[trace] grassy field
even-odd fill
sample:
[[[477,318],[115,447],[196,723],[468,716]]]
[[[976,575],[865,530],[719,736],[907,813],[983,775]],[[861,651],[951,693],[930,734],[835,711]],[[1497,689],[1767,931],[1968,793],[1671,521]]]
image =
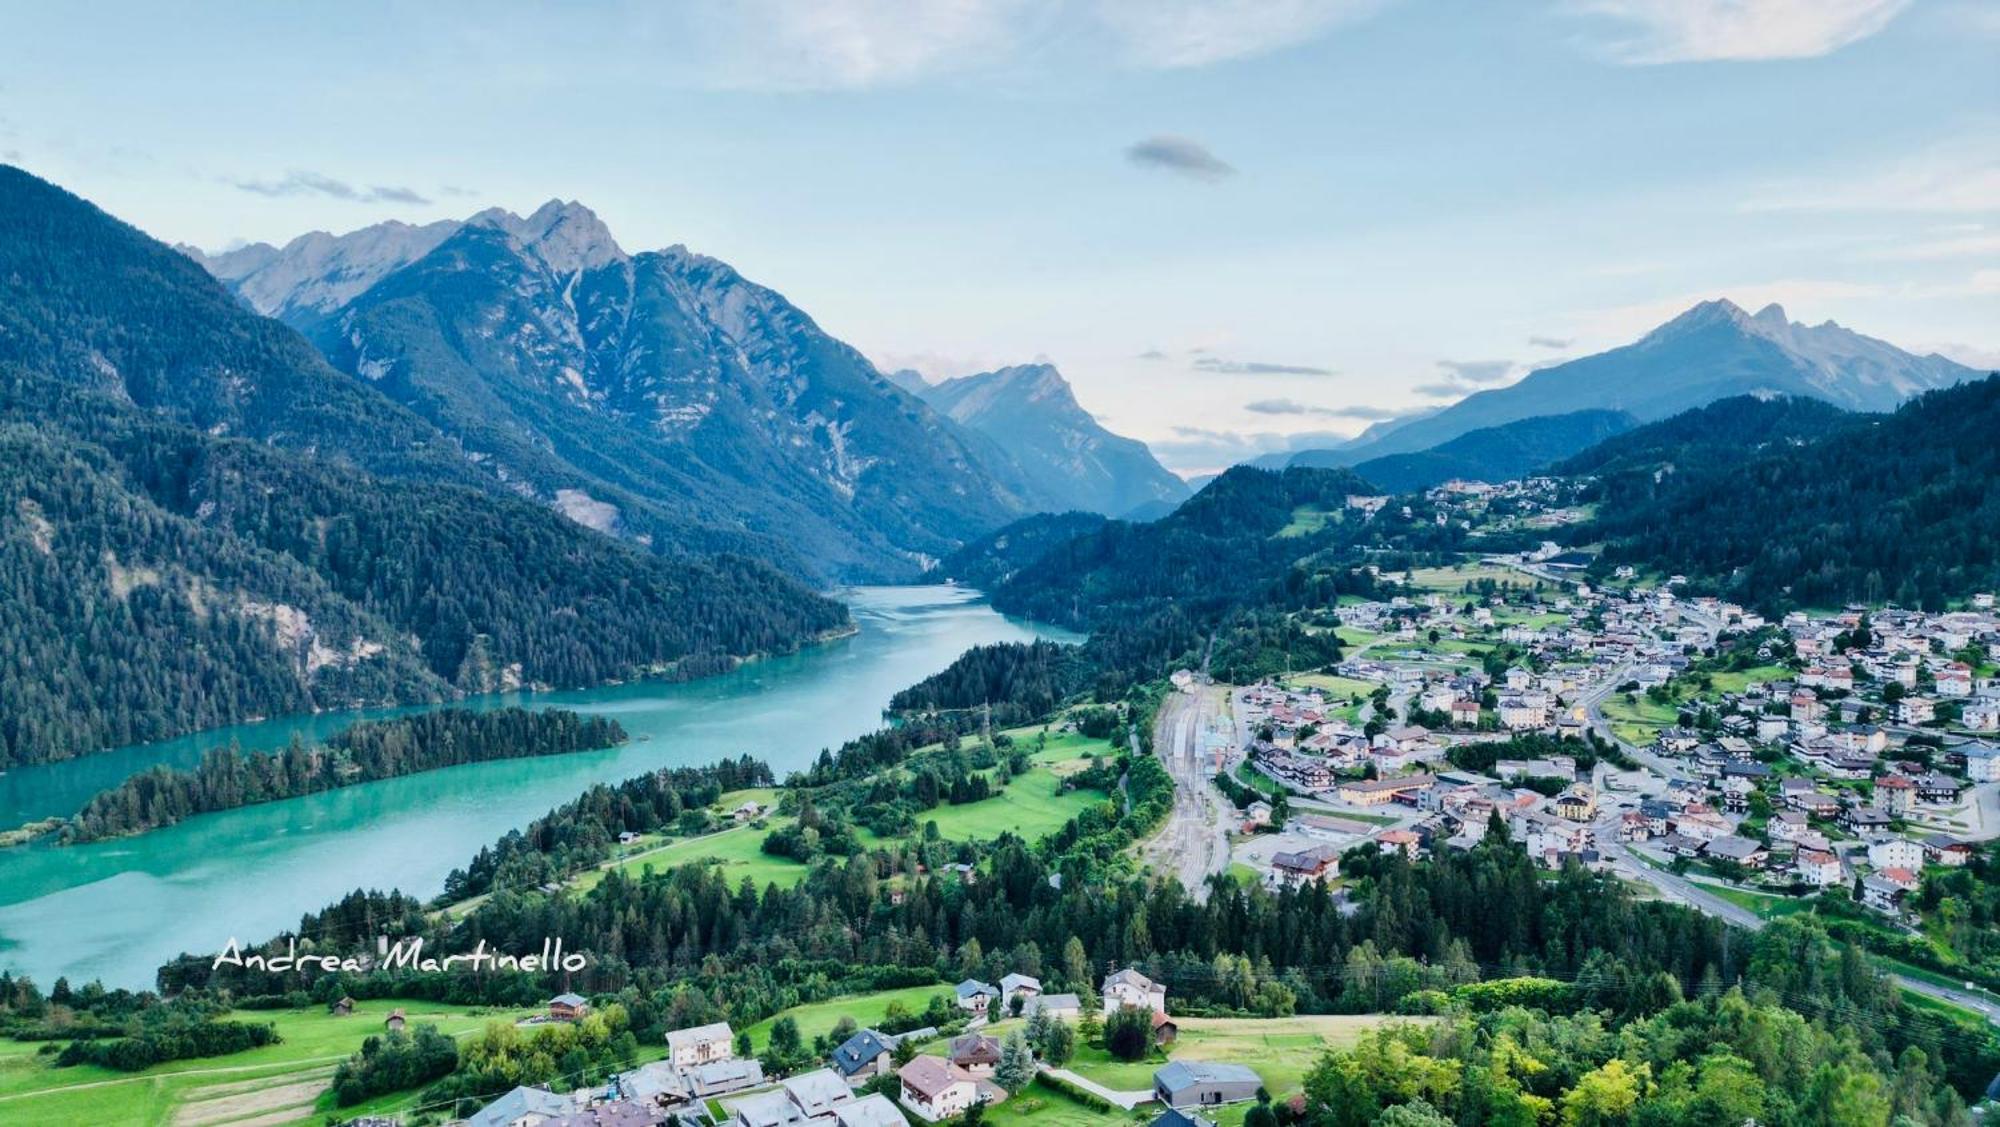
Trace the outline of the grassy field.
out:
[[[1370,645],[1386,635],[1348,626],[1340,626],[1335,629],[1335,635],[1342,645],[1351,648]]]
[[[1750,683],[1766,683],[1790,678],[1794,675],[1791,670],[1779,665],[1763,665],[1740,671],[1719,672],[1709,675],[1716,692],[1741,693]]]
[[[1642,745],[1650,743],[1660,729],[1675,724],[1678,719],[1678,707],[1660,704],[1649,699],[1642,693],[1634,693],[1634,701],[1628,702],[1624,693],[1614,693],[1603,701],[1601,707],[1603,714],[1619,737],[1633,743]]]
[[[528,1012],[390,1000],[358,1002],[354,1015],[336,1018],[317,1006],[292,1011],[237,1011],[232,1019],[272,1022],[284,1039],[278,1044],[223,1056],[171,1062],[133,1074],[90,1066],[56,1069],[33,1053],[37,1045],[0,1042],[0,1123],[15,1125],[129,1124],[192,1127],[254,1119],[259,1125],[322,1121],[332,1105],[323,1095],[334,1066],[358,1048],[363,1038],[381,1032],[383,1018],[394,1008],[403,1007],[411,1024],[430,1023],[453,1035],[464,1036],[497,1019],[513,1020]],[[403,1093],[378,1100],[386,1109],[413,1103],[416,1093]]]
[[[1290,522],[1275,535],[1279,538],[1293,538],[1311,535],[1324,529],[1330,520],[1337,519],[1339,514],[1309,506],[1302,506],[1294,510]]]
[[[1094,1081],[1116,1090],[1140,1090],[1151,1086],[1153,1074],[1168,1058],[1244,1064],[1256,1071],[1274,1097],[1282,1097],[1300,1089],[1304,1075],[1327,1049],[1350,1046],[1364,1033],[1386,1020],[1379,1015],[1302,1015],[1285,1018],[1176,1018],[1180,1035],[1165,1057],[1139,1062],[1114,1061],[1103,1050],[1081,1045],[1069,1068]],[[1400,1021],[1424,1021],[1420,1018],[1396,1018]]]
[[[1472,563],[1466,563],[1450,567],[1420,568],[1410,572],[1410,583],[1421,590],[1443,593],[1460,593],[1467,583],[1490,579],[1503,585],[1511,584],[1528,588],[1534,584],[1531,579],[1509,568]]]
[[[1035,746],[1045,729],[1024,728],[1007,731],[1021,747],[1029,748],[1034,767],[987,801],[957,806],[943,805],[923,813],[917,824],[935,820],[943,837],[956,840],[986,840],[1011,830],[1033,841],[1060,827],[1082,809],[1105,798],[1103,793],[1085,790],[1061,792],[1061,778],[1089,766],[1090,757],[1111,752],[1110,744],[1072,732],[1046,731],[1045,746]],[[759,888],[769,883],[790,888],[808,876],[808,865],[762,852],[762,841],[771,832],[788,826],[792,819],[774,815],[764,820],[764,827],[736,826],[703,836],[650,844],[642,842],[606,868],[585,873],[572,882],[575,889],[586,890],[601,882],[604,872],[612,867],[636,876],[649,866],[658,872],[687,864],[710,863],[722,866],[732,883],[748,876]],[[726,794],[718,806],[724,813],[749,798],[771,805],[779,792],[767,788]],[[884,841],[863,830],[859,836],[870,848]]]
[[[1101,1112],[1088,1108],[1038,1080],[1023,1092],[986,1111],[983,1121],[990,1127],[1106,1127],[1145,1121],[1157,1114],[1157,1108],[1143,1108],[1133,1113]]]
[[[1744,889],[1711,885],[1704,882],[1700,887],[1765,919],[1775,919],[1812,910],[1812,903],[1807,899],[1768,895]]]
[[[980,802],[956,806],[942,805],[919,815],[919,825],[935,820],[942,836],[950,840],[987,840],[1011,830],[1031,842],[1057,829],[1082,810],[1107,798],[1100,790],[1060,791],[1061,779],[1052,767],[1039,765],[1027,773],[1016,777],[998,795]]]
[[[807,875],[808,867],[800,862],[762,852],[762,842],[769,832],[790,824],[790,818],[772,817],[762,830],[746,824],[698,837],[678,840],[664,847],[634,855],[611,866],[635,876],[648,867],[662,871],[684,865],[707,862],[721,865],[732,882],[748,876],[760,888],[772,882],[784,888],[796,885]],[[578,889],[587,889],[602,881],[604,870],[595,870],[578,876],[574,884]]]
[[[761,1051],[768,1041],[770,1028],[779,1017],[790,1016],[795,1020],[804,1039],[809,1043],[814,1036],[830,1031],[843,1016],[852,1018],[860,1027],[879,1025],[891,1001],[899,1001],[913,1013],[921,1013],[935,994],[952,995],[952,986],[939,984],[896,989],[865,994],[847,995],[794,1007],[750,1027],[749,1033],[756,1050]]]
[[[1290,680],[1299,687],[1319,689],[1335,699],[1343,700],[1354,697],[1367,698],[1379,687],[1376,683],[1337,675],[1312,673],[1294,675]]]

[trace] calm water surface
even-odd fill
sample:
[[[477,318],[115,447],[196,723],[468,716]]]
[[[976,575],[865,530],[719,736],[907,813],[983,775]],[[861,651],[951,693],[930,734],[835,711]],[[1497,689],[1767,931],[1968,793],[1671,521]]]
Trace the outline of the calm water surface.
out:
[[[682,684],[642,683],[593,690],[480,698],[475,708],[524,703],[616,717],[634,739],[608,751],[470,765],[201,817],[138,837],[67,848],[37,847],[0,851],[0,965],[48,985],[58,976],[150,988],[156,967],[182,951],[212,952],[233,935],[248,942],[296,925],[300,916],[358,887],[395,888],[427,898],[479,848],[598,782],[621,780],[661,766],[702,764],[746,752],[769,761],[779,774],[807,765],[822,750],[877,727],[892,693],[942,668],[969,646],[1067,634],[997,615],[972,591],[951,587],[858,588],[844,593],[861,632],[805,654],[758,663],[718,677]],[[285,718],[0,775],[0,824],[74,812],[88,796],[156,763],[191,765],[206,749],[236,741],[249,751],[282,748],[296,731],[319,737],[377,711]]]

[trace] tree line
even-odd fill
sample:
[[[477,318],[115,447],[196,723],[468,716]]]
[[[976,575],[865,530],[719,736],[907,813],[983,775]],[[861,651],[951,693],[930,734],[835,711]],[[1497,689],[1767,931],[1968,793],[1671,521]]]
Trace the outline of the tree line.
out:
[[[198,765],[187,770],[157,766],[93,797],[59,831],[63,843],[82,843],[172,825],[188,817],[468,763],[559,754],[612,747],[627,738],[617,721],[565,711],[507,708],[487,711],[444,709],[349,726],[319,746],[308,746],[295,734],[287,749],[270,754],[246,754],[236,745],[208,750]]]

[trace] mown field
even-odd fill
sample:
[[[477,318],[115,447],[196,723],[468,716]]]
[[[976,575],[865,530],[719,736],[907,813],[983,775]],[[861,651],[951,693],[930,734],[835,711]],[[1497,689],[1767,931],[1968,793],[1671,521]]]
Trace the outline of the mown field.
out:
[[[231,1019],[275,1024],[282,1043],[222,1056],[165,1063],[135,1074],[91,1066],[54,1069],[32,1043],[0,1041],[0,1122],[13,1127],[72,1127],[85,1124],[143,1125],[147,1127],[276,1127],[281,1124],[321,1122],[334,1110],[326,1089],[334,1067],[369,1036],[383,1031],[383,1020],[392,1009],[403,1008],[411,1024],[430,1023],[455,1036],[466,1036],[493,1020],[515,1020],[531,1012],[387,999],[360,1002],[352,1015],[336,1018],[317,1005],[299,1010],[234,1012]],[[417,1094],[405,1093],[377,1100],[383,1111],[411,1105]]]

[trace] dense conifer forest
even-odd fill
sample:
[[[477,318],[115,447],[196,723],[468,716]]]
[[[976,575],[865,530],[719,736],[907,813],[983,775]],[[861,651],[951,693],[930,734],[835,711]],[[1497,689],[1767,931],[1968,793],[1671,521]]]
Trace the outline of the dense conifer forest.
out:
[[[63,842],[87,842],[174,824],[187,817],[462,764],[602,749],[624,741],[626,735],[616,721],[558,710],[508,708],[482,712],[446,709],[354,725],[331,737],[321,746],[308,746],[296,738],[284,752],[247,755],[235,747],[210,750],[196,768],[185,770],[156,767],[95,796],[60,829]]]

